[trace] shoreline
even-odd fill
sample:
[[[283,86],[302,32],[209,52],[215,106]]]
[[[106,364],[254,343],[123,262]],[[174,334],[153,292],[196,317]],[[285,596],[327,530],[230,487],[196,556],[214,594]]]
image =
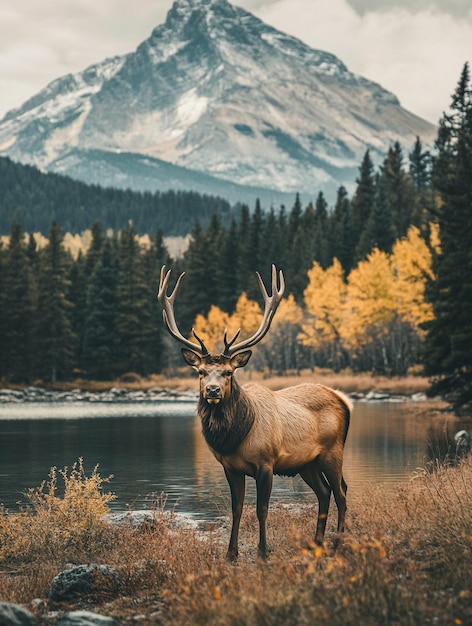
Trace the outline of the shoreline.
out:
[[[153,388],[145,390],[135,390],[125,387],[114,387],[106,391],[87,391],[77,388],[67,391],[49,390],[43,387],[30,386],[21,390],[4,388],[0,388],[0,405],[39,403],[139,403],[162,402],[198,402],[198,391],[183,391],[161,388]],[[394,394],[384,391],[376,391],[372,389],[367,392],[355,391],[347,392],[346,395],[352,400],[358,402],[393,402],[397,403],[408,402],[425,402],[429,399],[423,391],[418,391],[411,394]]]

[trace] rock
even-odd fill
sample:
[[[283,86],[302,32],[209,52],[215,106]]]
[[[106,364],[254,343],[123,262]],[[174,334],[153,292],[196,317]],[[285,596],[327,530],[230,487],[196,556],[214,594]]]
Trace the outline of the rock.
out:
[[[36,620],[33,614],[19,605],[12,603],[0,602],[0,626],[34,626]]]
[[[118,573],[114,568],[104,565],[93,564],[89,565],[80,565],[64,571],[57,575],[53,580],[50,586],[49,593],[49,599],[53,602],[60,602],[69,601],[84,596],[101,594],[114,595],[119,591],[120,583],[120,578]]]
[[[411,400],[415,402],[423,402],[427,400],[427,397],[425,393],[421,392],[416,392],[418,393],[414,393],[411,397]]]
[[[369,393],[365,396],[366,400],[373,401],[387,400],[390,398],[390,394],[383,392],[379,392],[369,391]]]
[[[104,616],[85,610],[78,610],[76,611],[71,611],[66,613],[55,622],[55,626],[114,626],[117,624],[116,620],[110,617]]]
[[[349,392],[349,397],[354,400],[358,400],[356,401],[362,400],[365,398],[365,394],[361,392],[351,392],[350,394]]]

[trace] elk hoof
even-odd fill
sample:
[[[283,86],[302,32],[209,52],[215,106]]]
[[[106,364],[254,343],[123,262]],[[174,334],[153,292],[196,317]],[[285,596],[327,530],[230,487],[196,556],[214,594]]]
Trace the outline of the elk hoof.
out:
[[[237,562],[238,558],[238,551],[228,550],[225,559],[228,563],[233,563]]]

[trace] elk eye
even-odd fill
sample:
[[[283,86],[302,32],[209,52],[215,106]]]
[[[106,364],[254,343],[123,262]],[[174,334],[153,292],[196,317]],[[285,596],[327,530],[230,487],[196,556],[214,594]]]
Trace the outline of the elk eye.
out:
[[[202,369],[200,369],[199,368],[198,373],[201,377],[203,377],[208,374],[207,373],[206,370]]]
[[[232,370],[226,370],[225,369],[224,374],[226,377],[230,377],[232,374],[233,373]]]

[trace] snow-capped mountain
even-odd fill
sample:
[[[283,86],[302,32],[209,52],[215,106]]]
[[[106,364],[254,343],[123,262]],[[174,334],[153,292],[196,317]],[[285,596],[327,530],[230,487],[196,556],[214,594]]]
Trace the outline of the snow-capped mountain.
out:
[[[352,188],[365,149],[381,157],[396,139],[409,151],[418,134],[427,145],[434,141],[435,127],[402,108],[395,96],[377,84],[354,74],[334,55],[314,49],[262,22],[250,13],[223,0],[176,0],[166,18],[134,52],[99,63],[80,73],[59,78],[19,108],[9,112],[0,123],[0,154],[90,182],[139,189],[189,188],[210,193],[228,191],[228,197],[243,199],[244,189],[250,187],[257,196],[264,189],[315,194],[320,190],[332,190],[342,184]]]

